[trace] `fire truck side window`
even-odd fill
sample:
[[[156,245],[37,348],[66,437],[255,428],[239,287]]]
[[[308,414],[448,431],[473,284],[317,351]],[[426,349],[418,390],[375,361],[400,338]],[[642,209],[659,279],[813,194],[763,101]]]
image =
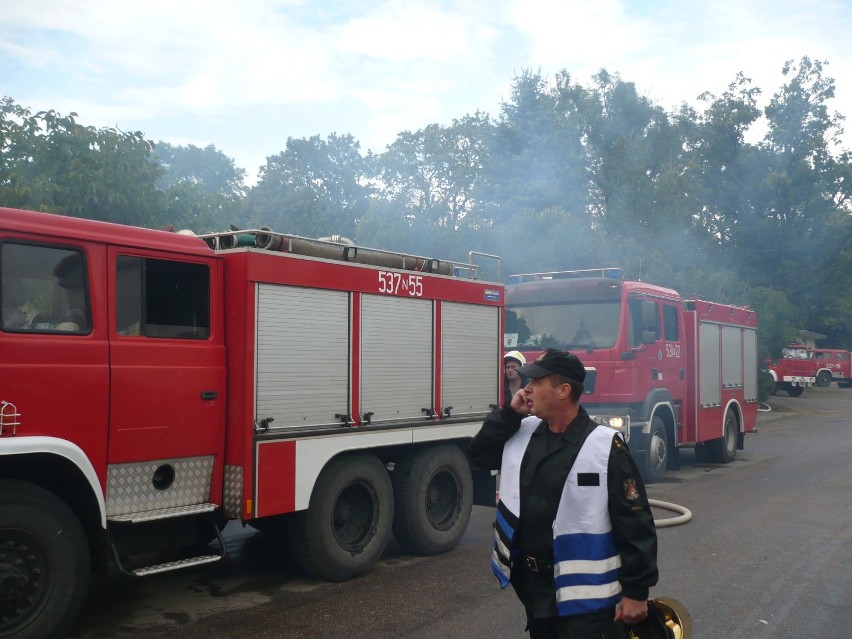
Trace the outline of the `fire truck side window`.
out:
[[[0,305],[2,309],[2,330],[10,332],[89,334],[91,323],[88,280],[83,252],[65,248],[20,244],[8,242],[0,245]]]
[[[630,298],[628,302],[629,314],[629,329],[630,347],[638,347],[643,343],[642,339],[644,331],[652,331],[654,335],[654,340],[659,340],[661,335],[659,316],[659,309],[657,303],[637,298]],[[648,318],[648,312],[642,308],[648,304],[653,305],[654,311],[652,318]]]
[[[664,336],[666,341],[670,341],[672,342],[679,341],[678,316],[677,307],[670,305],[663,305]]]
[[[209,268],[201,264],[125,256],[118,256],[116,266],[116,330],[121,335],[144,336],[154,338],[206,339],[209,335]]]

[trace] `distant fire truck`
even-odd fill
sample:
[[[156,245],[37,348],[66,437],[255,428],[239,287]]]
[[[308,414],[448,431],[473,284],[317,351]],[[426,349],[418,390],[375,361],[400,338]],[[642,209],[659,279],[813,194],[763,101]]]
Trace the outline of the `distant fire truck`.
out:
[[[219,560],[226,550],[219,530],[232,519],[283,535],[308,575],[340,581],[369,570],[380,557],[391,534],[408,551],[429,555],[452,550],[466,530],[473,502],[493,505],[494,479],[471,470],[463,449],[499,396],[502,375],[503,285],[476,280],[476,266],[357,247],[350,240],[320,241],[259,230],[195,236],[10,209],[0,212],[0,636],[37,639],[64,635],[84,600],[91,571],[141,576]]]
[[[839,388],[852,388],[852,352],[840,349],[812,348],[816,383],[817,387],[828,387],[832,381],[836,382]]]
[[[785,391],[789,396],[796,397],[800,396],[806,387],[814,386],[817,381],[815,366],[812,352],[806,345],[798,343],[791,343],[782,350],[782,357],[775,362],[767,361],[767,369],[773,380],[771,394],[775,394],[780,390]]]
[[[522,352],[529,362],[549,347],[571,350],[580,357],[588,371],[582,403],[594,419],[622,430],[649,483],[661,479],[666,469],[679,467],[679,447],[694,447],[700,456],[723,463],[732,461],[744,442],[744,434],[754,430],[758,410],[756,315],[753,309],[684,298],[674,290],[638,281],[624,281],[621,268],[603,269],[512,275],[506,291],[506,332],[504,344]]]

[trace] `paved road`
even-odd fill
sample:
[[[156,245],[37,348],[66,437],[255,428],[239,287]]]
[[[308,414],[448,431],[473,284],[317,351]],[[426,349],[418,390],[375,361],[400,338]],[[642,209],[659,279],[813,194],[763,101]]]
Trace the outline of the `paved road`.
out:
[[[852,391],[833,387],[808,390],[800,398],[774,397],[772,413],[760,413],[759,433],[746,437],[746,448],[731,465],[700,464],[685,450],[682,469],[649,488],[650,497],[684,505],[694,513],[691,523],[659,529],[661,581],[651,594],[676,596],[690,608],[695,624],[694,639],[792,639],[843,636],[852,616],[852,531],[849,518],[852,511],[852,409]],[[80,639],[123,637],[179,637],[186,639],[226,637],[281,638],[345,637],[350,638],[408,637],[414,639],[524,637],[522,611],[512,592],[500,591],[487,566],[493,509],[477,507],[462,545],[450,554],[431,558],[410,557],[391,544],[380,564],[369,574],[354,581],[332,585],[298,576],[277,541],[231,524],[227,532],[232,555],[221,564],[139,580],[96,583],[73,637]],[[658,519],[674,515],[661,509]]]

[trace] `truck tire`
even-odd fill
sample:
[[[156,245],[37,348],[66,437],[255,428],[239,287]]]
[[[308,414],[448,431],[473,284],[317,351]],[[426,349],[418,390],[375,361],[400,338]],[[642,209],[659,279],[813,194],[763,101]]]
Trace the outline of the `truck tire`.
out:
[[[409,552],[422,555],[436,555],[453,549],[460,541],[470,520],[473,498],[473,483],[470,465],[465,455],[458,447],[451,445],[423,448],[413,455],[398,461],[391,476],[395,501],[393,531],[399,545]]]
[[[644,453],[641,468],[643,479],[646,484],[656,483],[662,479],[664,475],[668,461],[668,442],[666,436],[665,426],[661,418],[655,416],[652,419],[647,449]]]
[[[822,388],[829,387],[832,381],[832,376],[830,372],[824,370],[819,372],[816,378],[816,386]]]
[[[712,462],[717,463],[731,463],[735,459],[737,451],[738,427],[738,422],[734,411],[728,410],[725,417],[724,430],[724,435],[720,438],[708,441],[705,446],[707,458]]]
[[[321,472],[312,492],[308,510],[296,514],[287,529],[293,558],[298,566],[310,576],[331,581],[343,581],[369,571],[382,555],[391,534],[394,504],[392,487],[388,472],[378,458],[370,454],[359,454],[333,459]]]
[[[788,384],[786,390],[787,394],[792,397],[798,397],[802,395],[804,390],[804,387],[800,385]]]
[[[90,557],[88,543],[80,522],[67,505],[52,493],[36,485],[16,480],[0,479],[0,637],[14,637],[18,639],[39,639],[63,637],[75,619],[86,597],[90,576]]]
[[[774,379],[773,379],[770,385],[769,384],[768,394],[772,396],[776,395],[778,391],[778,386]]]

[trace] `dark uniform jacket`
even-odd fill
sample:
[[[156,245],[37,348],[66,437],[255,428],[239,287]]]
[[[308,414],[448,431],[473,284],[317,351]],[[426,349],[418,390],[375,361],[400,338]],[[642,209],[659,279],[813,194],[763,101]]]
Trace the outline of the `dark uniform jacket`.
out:
[[[579,413],[563,434],[552,433],[543,420],[532,436],[523,458],[520,471],[520,510],[515,545],[521,554],[549,563],[553,560],[553,524],[567,476],[586,437],[597,426],[581,406]],[[649,588],[657,583],[658,575],[656,559],[657,543],[656,532],[645,489],[634,460],[620,438],[614,437],[608,468],[609,511],[614,537],[622,559],[620,581],[623,596],[639,600],[647,599]],[[487,470],[498,470],[501,466],[503,445],[519,428],[523,417],[508,406],[492,411],[468,448],[468,456],[474,465]],[[511,581],[520,599],[536,618],[556,616],[554,584],[552,571],[530,572],[522,560],[512,565]]]

